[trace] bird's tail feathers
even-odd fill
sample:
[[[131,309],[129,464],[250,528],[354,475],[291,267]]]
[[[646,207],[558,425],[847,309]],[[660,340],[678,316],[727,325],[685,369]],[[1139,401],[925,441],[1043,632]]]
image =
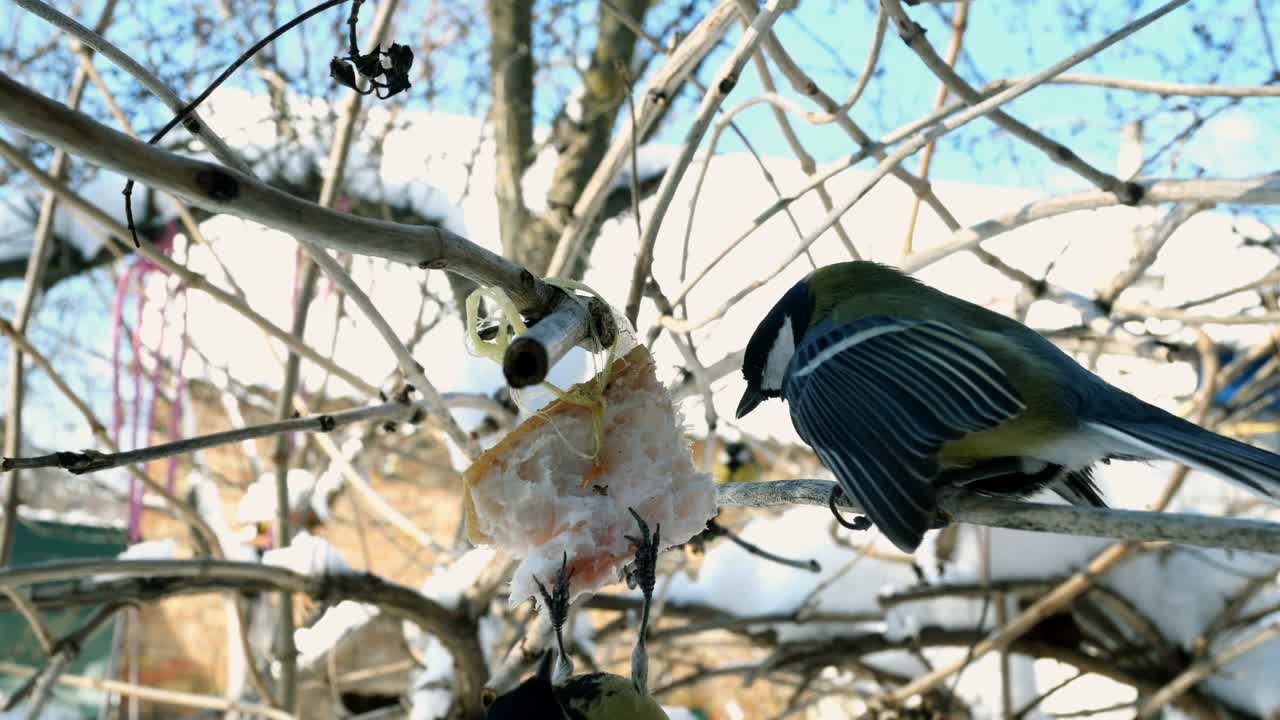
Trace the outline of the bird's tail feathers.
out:
[[[1092,424],[1096,430],[1116,440],[1135,457],[1169,460],[1234,481],[1258,493],[1280,501],[1280,455],[1214,433],[1173,415],[1154,421],[1097,421]]]
[[[1107,504],[1093,478],[1091,467],[1086,467],[1078,470],[1062,473],[1049,487],[1052,491],[1071,504],[1076,506],[1106,508]]]

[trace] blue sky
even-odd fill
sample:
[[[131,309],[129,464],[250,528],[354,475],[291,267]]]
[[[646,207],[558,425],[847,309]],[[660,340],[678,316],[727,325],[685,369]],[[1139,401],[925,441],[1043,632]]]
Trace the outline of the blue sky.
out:
[[[1256,85],[1265,82],[1276,70],[1264,46],[1262,30],[1250,3],[1200,2],[1187,5],[1075,70],[1135,79]],[[972,3],[959,72],[973,84],[1034,73],[1161,4],[1156,2],[1098,3],[1082,30],[1079,20],[1066,17],[1059,6],[1090,6],[1088,2],[993,3],[980,0]],[[1078,86],[1048,86],[1036,90],[1007,107],[1013,115],[1069,146],[1102,169],[1111,170],[1122,125],[1133,119],[1144,119],[1150,153],[1191,123],[1193,114],[1177,109],[1186,99],[1165,100],[1124,91]],[[841,100],[851,87],[869,48],[874,14],[864,3],[807,2],[779,23],[777,34],[822,87]],[[1045,181],[1061,173],[1037,152],[1012,143],[984,119],[953,134],[934,158],[933,173],[940,178],[1062,189]],[[869,132],[877,136],[931,109],[938,83],[890,26],[881,59],[884,75],[873,82],[852,115]],[[1251,99],[1217,118],[1230,121],[1232,133],[1252,132],[1259,142],[1252,152],[1231,159],[1229,174],[1268,172],[1280,165],[1276,141],[1280,136],[1280,99]],[[942,13],[953,11],[946,6],[908,9],[942,55],[952,32]],[[814,139],[806,145],[819,158],[832,159],[850,152],[851,144],[832,126],[813,131],[798,123],[796,127]],[[752,137],[763,153],[786,154],[789,150],[763,108],[744,120],[762,128]],[[1233,47],[1206,52],[1194,31],[1202,23],[1214,39]],[[1214,148],[1196,147],[1177,174],[1193,173],[1192,164],[1204,154],[1219,156]],[[746,98],[759,87],[754,73],[748,73],[737,99]],[[1280,12],[1276,10],[1266,25],[1273,39],[1280,38]],[[1225,100],[1202,101],[1202,115],[1226,104]],[[1151,174],[1170,174],[1169,164],[1157,162]],[[821,36],[831,47],[820,47],[813,36]],[[1233,14],[1255,22],[1234,22]]]
[[[1280,114],[1276,99],[1251,99],[1224,109],[1229,101],[1168,99],[1089,87],[1053,86],[1038,89],[1008,107],[1016,116],[1068,145],[1094,164],[1110,170],[1123,122],[1145,120],[1149,151],[1161,147],[1201,115],[1212,114],[1205,140],[1193,141],[1171,167],[1166,152],[1152,173],[1190,175],[1204,165],[1212,175],[1267,172],[1280,164]],[[1197,0],[1076,69],[1126,78],[1256,85],[1280,72],[1271,43],[1280,42],[1280,10],[1249,0]],[[973,84],[1035,72],[1160,4],[1153,1],[1042,0],[1016,3],[973,1],[959,71]],[[806,0],[785,15],[775,29],[793,56],[827,92],[841,100],[853,86],[871,42],[875,3]],[[447,34],[448,20],[429,13],[451,13],[467,26],[459,54],[432,57],[435,96],[426,99],[428,83],[419,82],[403,102],[467,115],[486,111],[488,99],[475,91],[474,81],[485,81],[487,37],[480,0],[443,6],[409,0],[402,3],[395,37],[420,47],[423,36]],[[190,6],[184,3],[148,3],[121,10],[109,35],[153,67],[171,70],[196,66],[210,78],[247,43],[230,32],[213,33],[210,44],[199,47],[171,40],[191,33]],[[1012,142],[987,121],[979,121],[945,139],[932,170],[940,178],[1061,190],[1071,186],[1058,168],[1024,146]],[[879,135],[931,109],[938,84],[890,26],[877,76],[852,114],[871,135]],[[336,96],[325,65],[346,17],[344,5],[315,18],[273,47],[296,92]],[[536,42],[572,42],[581,58],[590,51],[596,4],[587,1],[541,24]],[[763,154],[789,156],[789,149],[768,108],[762,105],[739,114],[738,124]],[[540,69],[535,112],[547,124],[577,80],[574,73],[564,66]],[[808,151],[821,161],[847,155],[854,147],[842,131],[832,125],[817,127],[796,123]],[[948,43],[953,2],[908,8],[941,54]],[[48,36],[47,26],[11,5],[0,11],[0,21],[12,21],[17,49],[38,47]],[[255,17],[251,23],[255,38],[311,3],[295,0],[279,4],[276,18]],[[697,97],[689,88],[680,106],[687,114],[667,126],[659,139],[679,142]],[[759,80],[750,68],[726,104],[731,106],[759,92]],[[709,80],[740,34],[735,28],[701,70]],[[674,13],[669,1],[650,11],[648,28],[657,34]],[[230,83],[264,90],[262,77],[247,66]],[[161,42],[141,34],[135,13],[143,13],[161,36]],[[158,121],[159,105],[151,101],[130,109]],[[201,28],[222,19],[215,7],[199,11]],[[1243,147],[1218,147],[1218,124]],[[79,17],[91,23],[101,2],[89,2]],[[238,13],[265,13],[255,3],[237,3]],[[108,67],[103,70],[113,84],[128,82]],[[744,147],[731,136],[723,147],[730,152]],[[366,23],[374,16],[372,1],[362,11]],[[543,14],[554,4],[544,0],[536,5]],[[783,78],[774,78],[792,96]]]

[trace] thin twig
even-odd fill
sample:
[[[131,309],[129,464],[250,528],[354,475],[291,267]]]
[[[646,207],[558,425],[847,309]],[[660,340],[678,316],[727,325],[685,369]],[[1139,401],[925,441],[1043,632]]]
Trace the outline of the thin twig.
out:
[[[295,716],[266,705],[241,702],[224,698],[185,692],[148,687],[120,681],[77,675],[64,674],[57,676],[57,683],[71,687],[119,694],[168,705],[240,713],[246,716],[261,716],[275,720],[295,720]],[[38,671],[16,663],[0,661],[0,672],[20,677],[32,677]]]
[[[1090,165],[1064,145],[1052,140],[1001,110],[989,112],[989,119],[1007,132],[1040,150],[1053,161],[1071,170],[1102,190],[1116,193],[1122,204],[1135,204],[1140,198],[1141,187],[1121,180]],[[901,37],[939,79],[961,98],[970,103],[978,102],[979,92],[960,77],[933,49],[926,39],[923,29],[908,17],[899,0],[884,0],[884,6],[898,26]],[[1186,3],[1180,0],[1174,0],[1140,19],[1125,29],[1131,32]],[[1087,55],[1095,55],[1107,46],[1102,44]],[[1036,84],[1042,84],[1061,72],[1040,79]]]
[[[1139,709],[1136,717],[1149,718],[1170,702],[1219,669],[1254,650],[1275,638],[1280,637],[1280,622],[1274,622],[1235,644],[1211,656],[1194,663],[1144,702]]]
[[[1080,73],[1065,73],[1050,80],[1048,84],[1075,85],[1084,85],[1156,94],[1163,96],[1250,98],[1259,97],[1280,97],[1280,85],[1234,86],[1126,79],[1103,75]],[[996,85],[1004,86],[1016,82],[1015,78],[996,81]]]
[[[799,162],[801,170],[807,177],[816,174],[815,161],[805,148],[779,103],[769,103],[775,120],[793,154]],[[766,95],[777,96],[777,90],[764,53],[756,53],[752,60]],[[862,259],[842,223],[838,222],[833,226],[837,236],[852,259]],[[833,200],[824,183],[819,183],[815,190],[825,210],[830,211],[833,206]],[[739,0],[739,7],[743,10],[744,23],[750,21],[758,6],[750,0]],[[797,236],[803,236],[799,223],[788,208],[786,212]],[[770,174],[766,173],[766,180],[779,198],[783,196]],[[705,177],[713,153],[709,148],[702,172]],[[766,50],[774,40],[771,32],[764,38]],[[811,256],[810,263],[816,266]]]
[[[634,267],[625,308],[626,318],[634,326],[637,320],[642,293],[651,271],[654,245],[658,231],[673,198],[677,187],[716,111],[737,83],[741,71],[761,40],[788,4],[782,0],[770,0],[766,6],[743,35],[735,49],[722,65],[713,83],[712,91],[705,95],[682,143],[680,153],[663,175]]]
[[[0,590],[10,601],[13,606],[23,617],[27,622],[46,656],[51,656],[56,650],[55,640],[40,618],[34,607],[26,599],[19,590],[7,587]]]
[[[914,252],[899,265],[904,272],[914,273],[950,255],[970,249],[985,241],[1038,220],[1080,210],[1096,209],[1120,204],[1114,193],[1099,191],[1086,191],[1038,199],[999,217],[986,220],[955,232],[949,239],[931,247]],[[1172,202],[1194,202],[1251,205],[1280,205],[1280,175],[1271,174],[1248,178],[1226,179],[1146,179],[1137,181],[1143,189],[1140,205],[1155,205]]]
[[[703,18],[670,55],[642,92],[643,101],[634,130],[629,126],[624,126],[619,136],[612,144],[574,204],[572,220],[561,233],[547,273],[551,277],[565,275],[572,267],[583,247],[587,233],[594,227],[615,179],[626,164],[630,145],[641,141],[662,115],[666,107],[674,101],[675,93],[707,54],[713,50],[728,28],[736,14],[735,0],[721,0]]]
[[[948,68],[954,68],[959,57],[968,23],[969,0],[959,0],[952,21],[952,33],[944,62]],[[921,201],[920,196],[915,196],[912,202],[904,244],[903,256],[909,255],[912,249]],[[928,178],[934,153],[937,147],[937,143],[929,143],[922,152],[919,175],[923,180]],[[946,82],[940,82],[935,101],[935,111],[945,107],[950,90]],[[882,4],[878,12],[884,16],[886,10]]]
[[[755,281],[727,301],[726,306],[735,303],[785,270],[837,221],[885,177],[896,169],[901,162],[930,143],[1034,89],[1046,80],[1091,57],[1151,24],[1190,0],[1171,0],[1171,1],[1029,78],[1019,85],[999,93],[915,134],[884,159],[875,170],[846,201],[825,216],[782,261],[762,279]],[[904,263],[935,250],[912,254]],[[703,321],[692,326],[700,326],[708,321]],[[1120,198],[1112,193],[1114,202]],[[679,296],[672,301],[680,302]]]
[[[7,321],[0,317],[0,331],[16,344],[20,345],[23,352],[45,373],[58,389],[84,417],[94,435],[103,446],[114,452],[119,449],[83,399],[76,394],[50,364],[43,354],[33,347],[25,337],[17,333]],[[208,525],[189,505],[172,494],[161,484],[135,468],[131,468],[131,473],[152,491],[163,497],[186,522],[190,524],[204,544],[206,549],[216,557],[221,557],[222,551],[218,544],[217,536]]]
[[[414,411],[412,407],[400,401],[390,402],[310,417],[297,418],[230,430],[122,452],[104,453],[93,451],[70,452],[64,451],[28,458],[4,458],[0,465],[0,472],[16,469],[28,469],[46,467],[59,467],[76,474],[91,473],[122,466],[142,463],[252,439],[297,432],[329,432],[339,427],[359,422],[387,419],[407,419]]]
[[[900,142],[907,137],[960,111],[964,106],[955,102],[945,109],[913,121],[891,132],[876,142],[844,158],[817,169],[814,178],[798,189],[786,195],[755,216],[745,228],[741,230],[695,275],[687,280],[671,301],[678,306],[701,280],[738,246],[776,214],[814,190],[821,184],[872,156],[872,150],[877,147],[881,149]],[[683,331],[669,328],[676,332]]]
[[[35,225],[32,245],[24,275],[24,286],[15,308],[13,324],[18,333],[26,333],[30,317],[42,293],[45,270],[53,253],[49,252],[49,244],[52,240],[57,200],[56,193],[45,191]],[[8,455],[21,454],[22,416],[25,387],[23,353],[16,344],[10,348],[10,360],[7,374],[9,386],[6,407],[3,452]],[[21,502],[21,474],[15,473],[8,478],[4,488],[3,508],[0,512],[0,567],[11,561],[17,510]],[[89,77],[88,71],[81,65],[73,76],[67,102],[71,108],[78,109]],[[65,151],[55,151],[47,173],[59,181],[63,180],[69,157]],[[110,23],[115,10],[116,0],[108,0],[100,13],[94,31],[102,34]]]
[[[803,70],[773,33],[769,33],[764,40],[764,50],[778,65],[780,70],[795,90],[816,102],[827,112],[836,115],[835,122],[852,140],[869,151],[871,156],[882,161],[886,160],[885,149],[872,141],[871,137],[846,113],[840,113],[834,98],[822,91],[819,85]],[[914,175],[896,163],[889,168],[889,173],[902,182],[927,203],[946,227],[953,230],[960,228],[960,223],[936,195],[927,181]]]
[[[755,544],[745,540],[737,534],[725,528],[712,519],[708,523],[707,530],[713,536],[724,536],[750,554],[755,555],[780,565],[817,573],[821,573],[821,566],[816,559],[802,560],[789,559],[775,554]]]
[[[861,97],[874,74],[878,64],[888,23],[888,17],[883,7],[877,4],[877,13],[871,47],[863,67],[859,75],[857,83],[844,102],[839,105],[834,111],[809,118],[810,122],[814,124],[824,124],[832,122],[840,116],[848,113]]]

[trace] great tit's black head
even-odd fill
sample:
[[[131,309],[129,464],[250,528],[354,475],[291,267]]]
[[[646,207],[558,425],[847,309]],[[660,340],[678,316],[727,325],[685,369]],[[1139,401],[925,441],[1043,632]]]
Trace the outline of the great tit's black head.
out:
[[[553,652],[547,651],[539,664],[538,671],[513,690],[495,698],[486,705],[486,720],[566,720],[566,714],[555,694],[552,678]]]
[[[790,288],[766,315],[748,342],[745,350],[742,369],[747,386],[735,416],[740,419],[766,399],[780,396],[785,373],[796,348],[810,324],[814,308],[814,300],[809,276]]]

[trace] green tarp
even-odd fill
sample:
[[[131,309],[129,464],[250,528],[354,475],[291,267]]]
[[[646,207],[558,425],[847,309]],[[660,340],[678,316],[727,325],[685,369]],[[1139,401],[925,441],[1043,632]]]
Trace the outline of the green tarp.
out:
[[[13,558],[14,567],[58,560],[113,558],[126,548],[126,533],[121,529],[22,519],[16,528]],[[39,644],[25,619],[15,612],[0,612],[0,658],[34,668],[44,668],[46,660]],[[113,623],[108,622],[94,634],[67,671],[71,674],[103,678],[110,665]],[[61,706],[78,709],[83,718],[97,718],[105,700],[105,694],[99,691],[60,686],[55,689],[53,700]],[[93,615],[97,607],[48,610],[40,613],[44,624],[55,637],[61,637],[80,626]],[[6,696],[23,682],[22,678],[0,673],[0,696]]]

